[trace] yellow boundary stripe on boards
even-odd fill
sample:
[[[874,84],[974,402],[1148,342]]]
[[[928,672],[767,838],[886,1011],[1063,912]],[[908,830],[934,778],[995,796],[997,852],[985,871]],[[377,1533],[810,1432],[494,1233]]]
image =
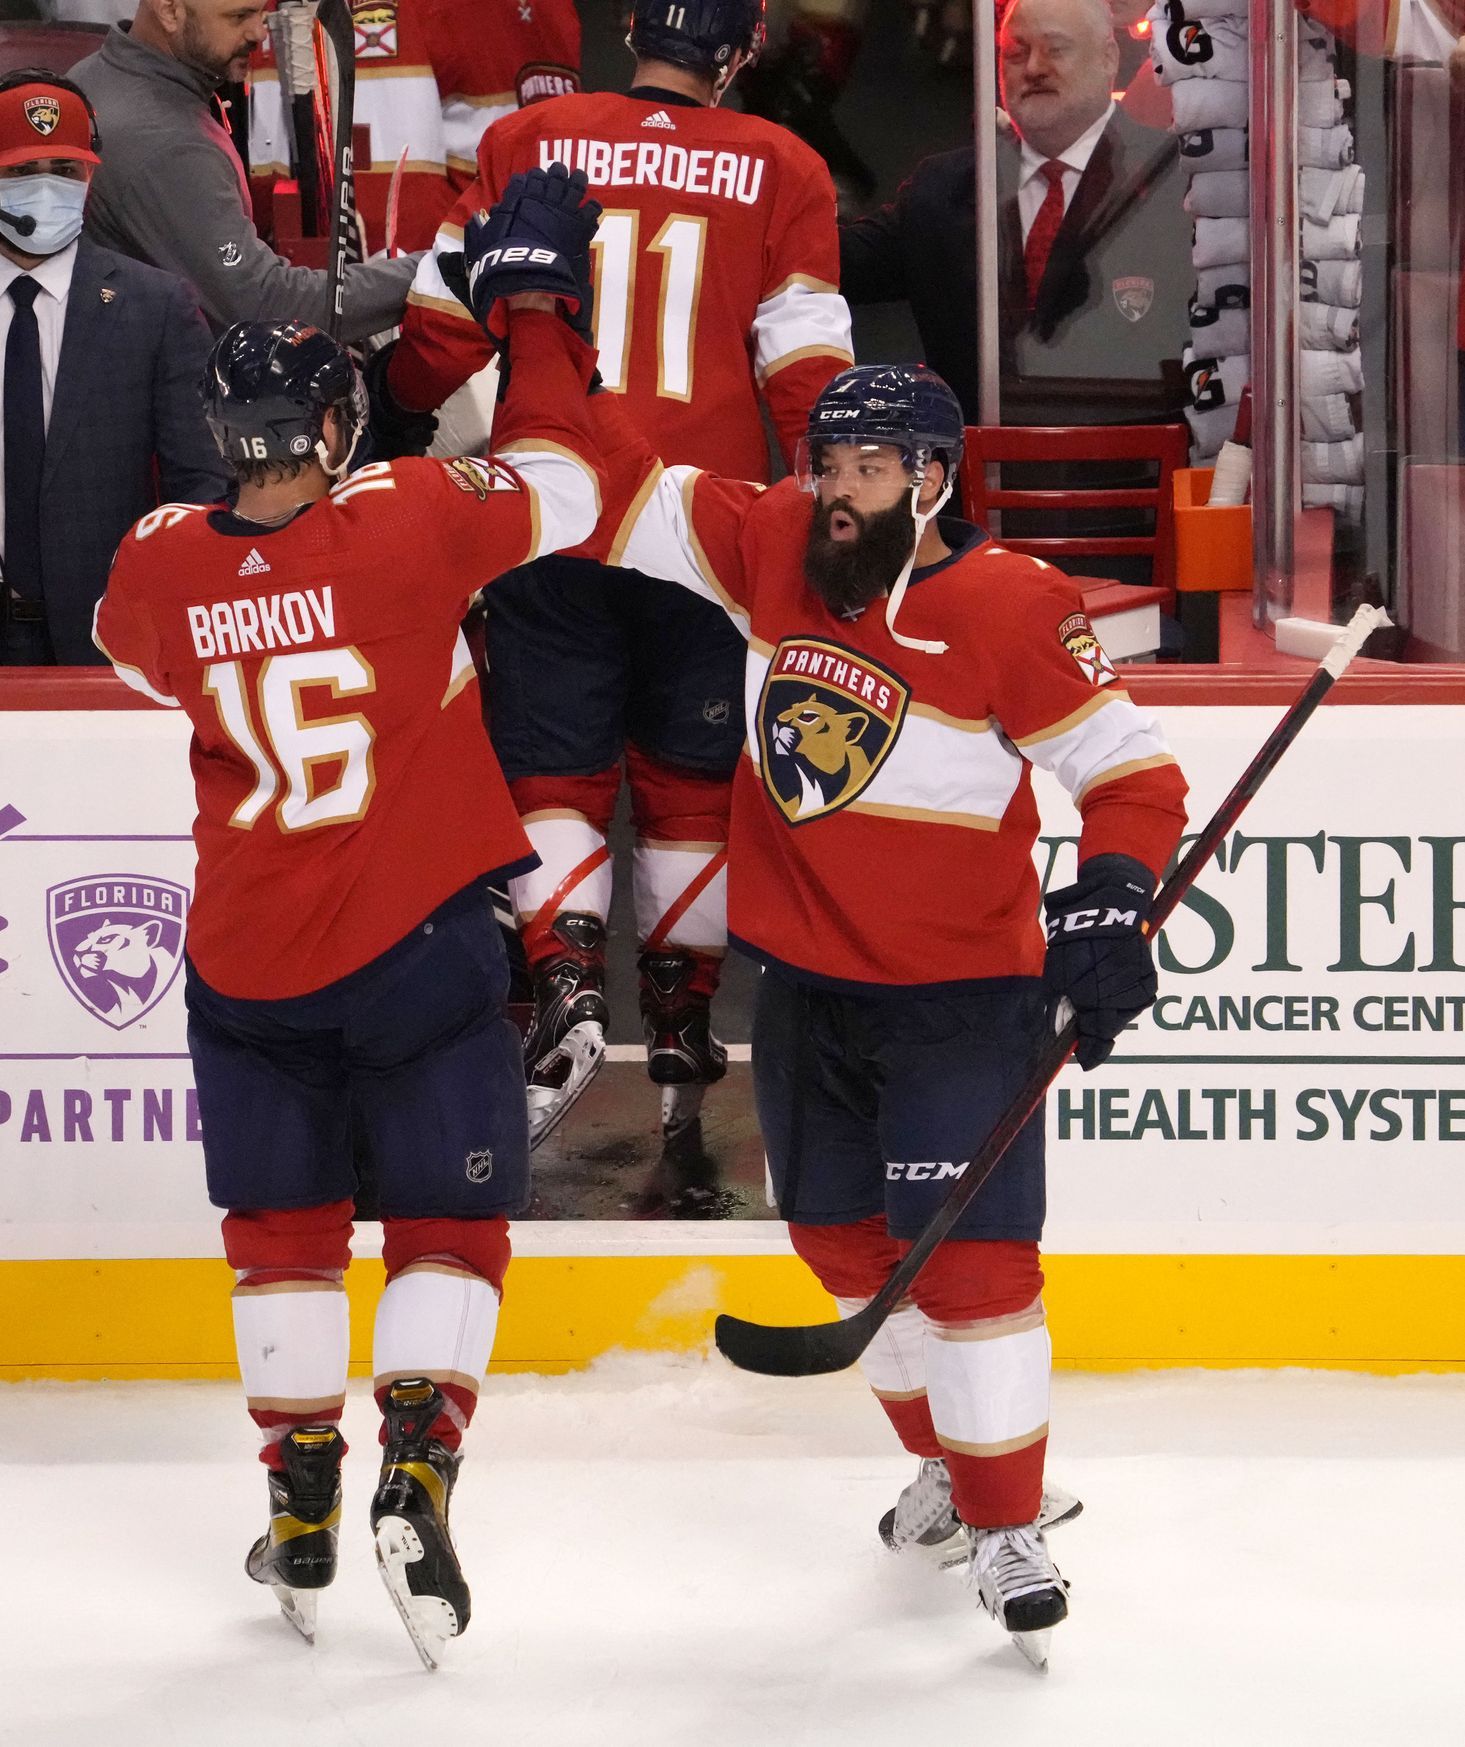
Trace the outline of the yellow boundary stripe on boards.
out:
[[[1103,1256],[1057,1255],[1045,1258],[1047,1304],[1057,1363],[1068,1368],[1111,1370],[1163,1366],[1306,1366],[1386,1372],[1465,1370],[1465,1256]],[[580,1368],[607,1351],[694,1351],[705,1346],[717,1309],[787,1323],[831,1316],[833,1307],[798,1259],[788,1256],[530,1256],[514,1260],[493,1370],[559,1372]],[[234,1374],[228,1267],[219,1260],[0,1261],[0,1378],[222,1378]],[[371,1314],[383,1278],[379,1260],[362,1259],[347,1274],[353,1313],[353,1373],[368,1374]]]

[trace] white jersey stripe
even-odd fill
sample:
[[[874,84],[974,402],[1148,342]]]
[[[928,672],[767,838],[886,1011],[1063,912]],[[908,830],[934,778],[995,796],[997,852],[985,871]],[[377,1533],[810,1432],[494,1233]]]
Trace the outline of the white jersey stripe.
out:
[[[844,299],[836,292],[815,290],[797,278],[759,305],[752,320],[754,370],[760,380],[798,357],[828,355],[849,363],[853,358],[850,314]]]

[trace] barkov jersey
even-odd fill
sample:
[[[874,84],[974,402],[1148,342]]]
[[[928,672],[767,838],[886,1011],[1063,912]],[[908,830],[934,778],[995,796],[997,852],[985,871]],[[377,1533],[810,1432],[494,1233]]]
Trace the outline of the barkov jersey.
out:
[[[492,206],[513,173],[557,161],[586,172],[591,193],[604,209],[594,246],[594,320],[601,375],[659,455],[751,479],[768,478],[767,445],[758,404],[760,388],[787,458],[804,430],[809,407],[830,377],[852,361],[848,310],[837,291],[838,251],[833,185],[822,160],[787,130],[751,115],[707,107],[674,93],[642,86],[628,94],[584,94],[546,102],[495,123],[481,142],[477,186],[455,206],[435,245],[435,254],[462,250],[462,226],[479,206]],[[489,360],[488,342],[429,256],[420,262],[391,369],[391,388],[405,406],[433,409]]]
[[[388,195],[393,174],[405,148],[394,243],[404,253],[427,248],[456,197],[473,184],[479,142],[487,126],[525,104],[579,89],[580,27],[573,0],[352,0],[356,50],[355,124],[371,129],[370,159],[355,165],[355,191],[370,253],[385,247]],[[263,229],[268,227],[267,200],[276,177],[291,175],[290,123],[271,38],[257,56],[250,77],[250,157],[256,213]]]
[[[601,476],[584,414],[593,356],[556,316],[534,312],[512,317],[513,372],[498,451],[488,461],[413,459],[367,464],[277,529],[237,519],[223,506],[168,504],[142,518],[122,542],[96,615],[96,641],[127,682],[161,704],[182,708],[192,721],[198,867],[186,947],[203,980],[223,994],[248,999],[278,999],[318,990],[376,958],[444,900],[490,870],[522,871],[536,864],[484,730],[471,658],[459,628],[469,595],[504,571],[586,537],[597,519]]]
[[[1044,954],[1034,853],[1039,821],[1030,777],[1034,765],[1057,775],[1082,814],[1079,859],[1120,851],[1160,873],[1180,841],[1186,785],[1154,719],[1130,701],[1084,615],[1078,588],[1050,565],[1006,550],[963,522],[941,523],[952,557],[915,574],[897,620],[901,635],[947,645],[943,653],[906,648],[891,638],[882,597],[853,620],[835,616],[808,587],[801,569],[814,503],[791,478],[767,490],[678,466],[622,465],[633,444],[600,417],[615,499],[595,538],[609,562],[673,580],[721,605],[746,636],[746,745],[735,779],[729,843],[728,938],[756,958],[814,983],[870,990],[1041,974]]]

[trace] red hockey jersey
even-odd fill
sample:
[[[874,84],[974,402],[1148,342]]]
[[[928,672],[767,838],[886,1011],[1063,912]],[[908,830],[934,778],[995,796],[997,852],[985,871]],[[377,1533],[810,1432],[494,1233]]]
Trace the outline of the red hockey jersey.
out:
[[[474,181],[478,143],[488,125],[526,103],[579,88],[580,28],[573,0],[353,0],[356,52],[356,124],[371,128],[370,160],[356,164],[356,196],[372,253],[384,247],[386,208],[391,177],[405,147],[407,155],[401,179],[396,243],[404,252],[428,248],[452,201]],[[250,175],[269,182],[291,174],[290,127],[271,44],[265,45],[250,76]]]
[[[838,251],[834,194],[828,171],[810,148],[786,130],[759,118],[648,91],[642,94],[585,94],[547,102],[498,122],[481,142],[478,184],[454,209],[435,246],[440,251],[460,250],[463,224],[477,207],[491,204],[514,172],[558,161],[583,169],[604,213],[595,244],[595,331],[602,375],[658,454],[751,479],[768,478],[767,446],[757,400],[761,388],[787,456],[804,429],[810,404],[831,376],[852,361],[848,311],[837,291]],[[488,344],[429,256],[419,267],[391,371],[391,386],[405,406],[434,408],[489,360]]]
[[[684,467],[625,469],[610,416],[603,418],[614,499],[595,541],[611,562],[674,580],[720,604],[748,638],[745,686],[747,740],[735,781],[729,842],[728,935],[758,958],[817,982],[865,988],[942,984],[1042,972],[1044,953],[1033,851],[1040,822],[1030,780],[1033,765],[1056,774],[1083,816],[1079,858],[1119,851],[1161,872],[1180,840],[1186,785],[1154,719],[1131,702],[1092,632],[1075,585],[1050,565],[1011,552],[958,523],[968,542],[951,560],[915,575],[896,624],[902,635],[948,645],[942,654],[903,647],[886,628],[884,596],[854,620],[834,616],[806,585],[801,568],[814,502],[789,479],[767,491]]]
[[[491,870],[535,865],[482,724],[473,666],[459,627],[468,596],[505,570],[585,537],[598,515],[600,474],[583,415],[592,356],[555,316],[531,313],[514,317],[512,386],[504,411],[500,461],[413,459],[366,465],[284,526],[270,529],[200,505],[166,505],[141,519],[122,543],[97,613],[96,641],[129,683],[161,703],[183,707],[194,725],[191,760],[197,795],[197,887],[188,927],[188,950],[205,982],[228,996],[268,999],[302,994],[330,984],[381,954],[449,895]]]

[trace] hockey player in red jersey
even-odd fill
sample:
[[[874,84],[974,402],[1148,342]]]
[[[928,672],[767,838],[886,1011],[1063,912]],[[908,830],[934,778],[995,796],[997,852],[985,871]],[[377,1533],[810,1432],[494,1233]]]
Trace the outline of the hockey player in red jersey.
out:
[[[661,580],[612,578],[586,560],[554,558],[500,585],[486,601],[493,740],[541,866],[511,888],[534,979],[536,1011],[526,1050],[533,1142],[545,1136],[587,1084],[605,1055],[604,961],[612,875],[606,837],[626,763],[636,835],[633,872],[643,1025],[651,1080],[661,1087],[665,1154],[642,1206],[696,1214],[716,1205],[698,1117],[705,1086],[725,1073],[725,1053],[711,1032],[709,1008],[725,948],[725,842],[731,778],[741,742],[741,643],[722,615]],[[825,166],[794,136],[767,121],[717,108],[718,98],[762,44],[762,0],[635,0],[630,38],[637,66],[629,94],[585,94],[547,102],[496,123],[482,141],[476,199],[491,199],[512,172],[557,158],[582,169],[605,209],[596,241],[596,337],[603,380],[659,455],[762,481],[769,476],[760,395],[789,457],[820,387],[850,358],[848,313],[838,291],[834,193]],[[449,287],[458,232],[472,201],[461,203],[415,282],[389,379],[395,397],[411,409],[432,409],[486,361],[486,343]]]
[[[354,0],[356,79],[355,124],[370,129],[370,158],[355,165],[355,193],[371,253],[392,242],[404,253],[427,248],[456,197],[472,185],[480,136],[493,122],[529,102],[579,89],[580,27],[573,0]],[[250,75],[250,176],[269,185],[254,195],[262,226],[269,222],[263,210],[276,177],[290,175],[292,161],[289,104],[282,91],[278,61],[279,28],[273,21],[269,39]],[[395,236],[387,237],[388,195],[401,160]],[[287,0],[274,13],[281,26],[302,7]],[[308,2],[304,9],[307,22],[315,10]]]
[[[874,1296],[1019,1087],[1061,999],[1077,1010],[1080,1064],[1094,1067],[1156,992],[1144,925],[1156,881],[1180,840],[1185,785],[1154,720],[1130,701],[1065,576],[953,519],[937,520],[963,447],[962,414],[948,387],[926,369],[863,366],[837,376],[814,404],[798,477],[768,489],[654,461],[615,409],[596,402],[613,493],[596,540],[619,563],[669,578],[719,604],[746,640],[747,745],[737,773],[729,843],[729,940],[761,965],[752,1047],[756,1100],[774,1188],[795,1247],[848,1315]],[[1042,1494],[1050,1367],[1038,1246],[1045,1210],[1042,1115],[1029,1123],[864,1356],[866,1376],[920,1470],[882,1529],[893,1547],[964,1537],[980,1602],[1036,1662],[1067,1607],[1065,1588],[1045,1548]],[[1033,766],[1058,776],[1083,817],[1075,882],[1046,894],[1049,945],[1039,924]]]
[[[374,1370],[386,1449],[370,1515],[381,1574],[427,1666],[469,1621],[469,1597],[447,1527],[460,1446],[489,1359],[510,1248],[506,1221],[527,1199],[528,1156],[519,1035],[505,1012],[506,956],[483,889],[488,876],[530,868],[534,859],[481,726],[474,669],[458,627],[470,594],[516,564],[583,538],[595,524],[601,479],[583,399],[594,355],[555,313],[550,293],[580,312],[588,296],[588,246],[598,211],[564,170],[515,179],[495,214],[471,227],[466,251],[476,308],[506,297],[512,376],[496,454],[486,460],[407,460],[346,471],[365,420],[364,388],[347,352],[320,331],[295,322],[235,324],[215,344],[203,384],[208,422],[241,481],[236,507],[169,504],[143,518],[123,541],[97,614],[96,640],[127,682],[191,719],[198,872],[187,932],[186,997],[210,1199],[223,1208],[241,1375],[269,1472],[270,1526],[248,1555],[248,1574],[274,1588],[289,1619],[311,1637],[317,1593],[335,1574],[349,1324],[344,1288],[359,1158],[368,1160],[380,1196],[386,1281],[375,1323]]]

